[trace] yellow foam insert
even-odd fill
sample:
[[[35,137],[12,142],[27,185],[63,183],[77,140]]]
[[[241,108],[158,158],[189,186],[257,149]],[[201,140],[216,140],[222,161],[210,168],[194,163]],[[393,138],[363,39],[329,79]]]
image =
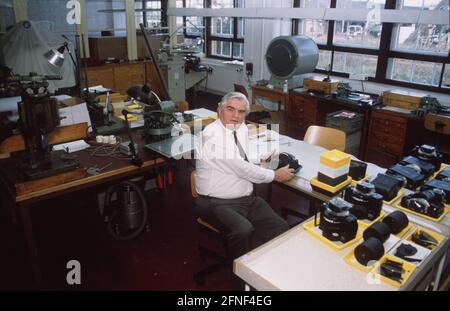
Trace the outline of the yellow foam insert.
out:
[[[128,114],[127,119],[130,122],[139,120],[138,119],[138,117],[137,116]],[[125,120],[125,117],[123,115],[121,115],[119,116],[117,117],[123,120]]]
[[[134,110],[138,109],[142,109],[142,106],[137,104],[135,104],[127,106],[127,109]]]
[[[349,154],[343,152],[336,149],[333,150],[325,152],[320,155],[320,163],[325,165],[331,168],[335,169],[347,164],[350,163],[351,157]]]

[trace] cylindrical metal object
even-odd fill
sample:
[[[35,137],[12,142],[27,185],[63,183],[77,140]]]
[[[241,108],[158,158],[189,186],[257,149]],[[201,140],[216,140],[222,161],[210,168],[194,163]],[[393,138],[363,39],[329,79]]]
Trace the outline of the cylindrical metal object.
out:
[[[119,212],[119,217],[121,224],[122,228],[126,230],[133,230],[139,227],[142,222],[143,212],[142,203],[137,192],[128,185],[125,184],[121,186],[118,192],[118,199],[120,203]]]
[[[300,74],[312,72],[315,68],[318,62],[319,52],[317,45],[310,37],[298,35],[300,36],[280,36],[273,39],[269,44],[266,54],[267,65],[270,71],[276,78],[284,80]]]

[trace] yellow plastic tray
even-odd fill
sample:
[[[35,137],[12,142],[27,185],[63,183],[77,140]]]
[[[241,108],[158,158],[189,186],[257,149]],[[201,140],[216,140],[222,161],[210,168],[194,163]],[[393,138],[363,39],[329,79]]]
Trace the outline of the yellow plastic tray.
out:
[[[411,229],[412,225],[412,224],[410,221],[407,226],[400,232],[394,235],[400,238],[404,238],[402,237],[405,236],[406,233]]]
[[[357,261],[355,256],[354,251],[357,246],[356,246],[350,250],[343,258],[345,262],[354,267],[364,272],[370,272],[375,266],[378,262],[379,261],[376,261],[372,264],[368,266],[365,266],[361,264]],[[399,233],[395,235],[399,240],[398,241],[409,231],[413,224],[409,223],[407,227]],[[364,229],[370,226],[364,223],[363,223],[361,229],[366,230]],[[389,252],[392,247],[388,248],[390,249],[385,249],[385,254]],[[380,217],[375,221],[377,221],[382,217]]]
[[[391,205],[397,200],[401,197],[402,197],[404,193],[404,189],[402,188],[401,188],[398,193],[397,196],[392,199],[393,200],[387,201],[383,200],[383,203],[389,205]]]
[[[371,273],[373,273],[378,279],[378,277],[383,281],[395,287],[399,288],[405,284],[408,280],[416,268],[416,266],[408,262],[390,255],[389,254],[385,254],[379,261],[372,270]],[[402,281],[398,282],[382,275],[381,275],[380,271],[380,267],[382,263],[383,263],[388,259],[392,261],[402,263],[403,267],[405,271],[402,276],[403,276]]]
[[[341,250],[359,241],[362,237],[362,231],[367,227],[363,225],[361,225],[358,221],[358,230],[356,235],[355,238],[345,243],[342,243],[338,241],[331,241],[328,239],[322,236],[321,231],[319,228],[314,226],[314,219],[311,220],[303,224],[303,228],[309,233],[320,241],[324,244],[331,248],[335,250]],[[317,217],[317,225],[318,223],[319,225],[320,221],[319,215]]]
[[[352,186],[356,186],[357,184],[358,183],[362,181],[365,181],[369,176],[370,175],[366,173],[364,177],[365,178],[360,179],[362,180],[355,181],[357,180],[352,180],[351,184]]]
[[[444,236],[431,230],[423,228],[424,227],[418,226],[404,239],[406,240],[415,243],[412,239],[412,235],[419,231],[423,231],[425,232],[434,238],[438,241],[438,245],[435,245],[437,246],[431,248],[432,251],[438,246],[441,244],[444,239]]]
[[[442,163],[440,169],[435,172],[430,178],[429,176],[429,180],[433,179],[444,170],[445,170],[447,166],[443,164]]]
[[[375,219],[371,221],[370,221],[366,219],[362,220],[363,219],[358,219],[358,224],[360,224],[368,227],[372,225],[373,223],[377,222],[385,216],[385,212],[382,210],[381,209],[380,215]]]
[[[419,216],[435,222],[440,222],[445,216],[448,212],[449,210],[448,205],[445,205],[444,211],[440,217],[436,218],[431,217],[415,211],[409,209],[402,206],[401,207],[400,201],[393,207],[395,207],[402,210]]]
[[[355,249],[358,246],[356,246],[350,250],[343,258],[346,263],[364,272],[370,272],[375,266],[378,262],[379,261],[375,261],[372,265],[366,266],[365,266],[361,264],[357,261],[354,253]]]
[[[346,180],[343,182],[335,186],[331,186],[327,184],[321,182],[316,178],[318,177],[313,177],[310,181],[310,183],[314,191],[320,192],[330,196],[334,196],[349,185],[351,184],[352,179],[349,175]],[[317,188],[319,189],[314,189]]]

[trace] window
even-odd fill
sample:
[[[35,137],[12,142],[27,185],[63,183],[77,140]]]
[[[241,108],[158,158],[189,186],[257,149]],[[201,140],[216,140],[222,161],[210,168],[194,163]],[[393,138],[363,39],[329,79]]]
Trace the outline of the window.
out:
[[[189,44],[198,44],[199,38],[204,39],[205,35],[204,28],[204,18],[196,16],[186,16],[182,17],[177,17],[177,21],[178,33],[184,35],[185,42]],[[204,0],[178,0],[177,3],[177,7],[194,8],[204,8]],[[198,46],[198,52],[204,52],[204,45],[203,43]]]
[[[294,33],[302,34],[307,36],[313,39],[317,44],[321,44],[325,45],[327,43],[328,31],[328,21],[324,20],[308,19],[304,19],[300,20],[294,20],[294,26],[295,28]],[[294,3],[294,7],[309,8],[330,8],[330,1],[326,0],[305,0],[301,1],[297,0]]]
[[[136,13],[135,11],[136,21],[136,28],[139,29],[140,27],[140,23],[143,23],[149,30],[153,28],[158,28],[159,31],[154,31],[160,33],[161,31],[160,27],[167,27],[167,1],[155,0],[135,0],[135,5]]]
[[[331,62],[332,51],[323,50],[319,50],[319,59],[316,68],[324,70],[327,70],[327,68]]]
[[[342,52],[335,52],[334,55],[333,70],[339,72],[347,73],[352,74],[361,74],[366,75],[370,77],[374,77],[376,72],[377,62],[377,57],[372,55],[368,55],[352,53]]]
[[[416,24],[396,24],[393,29],[392,50],[401,51],[405,51],[424,54],[432,54],[447,55],[450,48],[450,42],[449,38],[450,26],[446,25]],[[449,0],[398,0],[397,9],[406,10],[412,9],[433,10],[449,10]]]
[[[111,0],[107,1],[103,0],[94,0],[92,1],[86,1],[86,12],[88,33],[90,37],[97,37],[101,36],[101,32],[110,32],[116,36],[126,36],[125,9],[125,0]],[[117,10],[124,10],[122,11],[115,11]]]
[[[226,59],[243,59],[244,55],[244,18],[218,17],[211,17],[206,19],[207,21],[207,29],[208,37],[207,56],[210,57]],[[244,7],[243,0],[207,0],[207,7],[218,9],[224,8]]]
[[[380,44],[381,24],[377,24],[364,22],[344,21],[336,21],[334,26],[335,32],[333,38],[333,43],[337,45],[371,48],[378,49]]]
[[[443,78],[442,87],[446,88],[450,88],[450,64],[446,64],[445,67]]]
[[[450,48],[450,26],[439,24],[394,24],[390,35],[391,41],[387,55],[388,55],[387,66],[386,79],[399,82],[421,86],[435,87],[435,89],[448,91],[445,72],[450,60],[449,52]],[[396,0],[396,8],[403,10],[419,9],[422,11],[430,11],[449,10],[449,0]]]
[[[347,77],[351,74],[362,74],[368,76],[371,81],[446,93],[450,94],[450,24],[403,24],[381,23],[365,21],[339,20],[318,20],[304,19],[293,21],[293,33],[306,35],[314,39],[320,48],[319,61],[315,71],[324,73],[330,63],[333,74]],[[310,8],[369,9],[421,10],[425,11],[440,10],[449,11],[449,0],[333,0],[329,1],[313,0],[294,0],[294,6]]]
[[[431,85],[438,86],[439,82],[440,75],[442,68],[442,64],[436,63],[419,61],[395,58],[389,60],[388,78],[390,79],[420,84]]]

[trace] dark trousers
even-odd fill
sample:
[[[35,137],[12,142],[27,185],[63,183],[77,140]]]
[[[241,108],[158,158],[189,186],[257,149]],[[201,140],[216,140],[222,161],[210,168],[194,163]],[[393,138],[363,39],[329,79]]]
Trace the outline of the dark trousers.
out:
[[[282,233],[288,230],[289,226],[262,198],[255,195],[249,195],[251,196],[234,199],[221,199],[202,196],[197,197],[195,202],[197,215],[221,231],[226,238],[229,254],[232,259],[239,257],[254,248],[272,239]]]

